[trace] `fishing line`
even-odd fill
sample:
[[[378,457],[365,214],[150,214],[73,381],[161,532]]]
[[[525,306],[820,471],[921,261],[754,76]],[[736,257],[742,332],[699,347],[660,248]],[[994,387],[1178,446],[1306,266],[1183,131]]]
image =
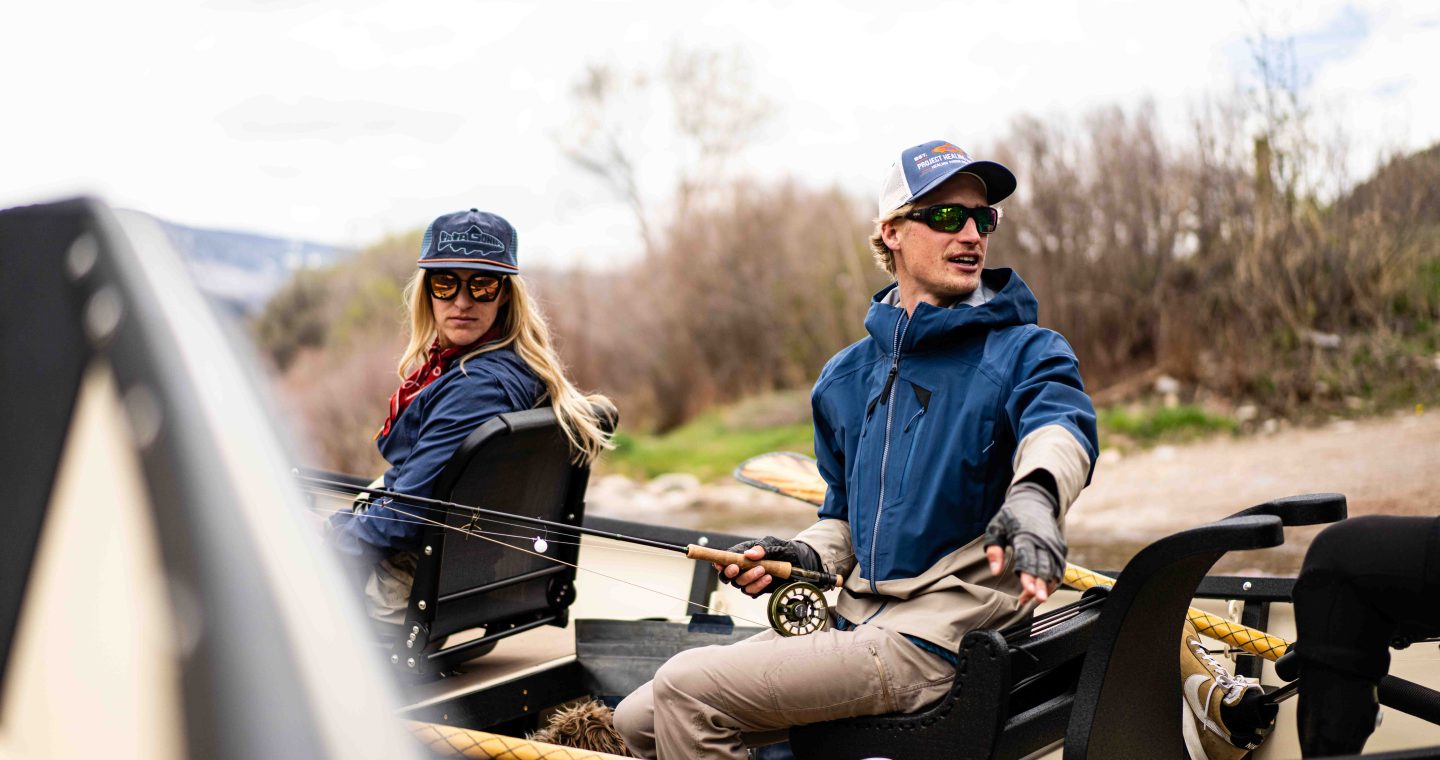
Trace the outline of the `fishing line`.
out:
[[[478,519],[493,519],[518,521],[527,527],[540,526],[565,534],[570,533],[608,538],[629,543],[653,547],[683,554],[687,553],[688,548],[682,545],[546,520],[540,518],[514,514],[375,488],[358,489],[352,484],[320,478],[297,476],[303,482],[336,489],[354,494],[358,490],[370,494],[372,498],[377,495],[391,499],[400,504],[408,507],[448,509],[452,511],[463,511],[482,516]]]
[[[362,495],[357,495],[343,500],[352,505],[363,505],[367,507],[388,507],[392,503],[383,499],[377,500],[366,498]],[[481,522],[515,528],[533,528],[534,526],[518,522],[500,520],[493,518],[472,515],[472,522]],[[405,506],[433,513],[438,512],[444,515],[448,510],[420,505],[405,504]],[[580,535],[569,533],[562,533],[566,537],[579,539]],[[373,512],[355,512],[359,514],[373,514]],[[550,528],[542,528],[548,532],[554,530]]]
[[[592,548],[599,550],[632,553],[654,558],[672,560],[682,559],[671,554],[645,548],[635,548],[613,545],[620,542],[611,539],[596,537],[600,541],[610,542],[602,545],[588,545]],[[335,514],[339,513],[359,515],[364,513],[368,519],[389,521],[415,525],[428,525],[428,523],[394,517],[385,517],[372,512],[356,513],[351,510],[342,508],[336,509],[313,507],[310,511],[317,513]],[[488,530],[484,532],[492,536],[507,537],[532,542],[537,536],[532,535],[501,533]],[[538,535],[549,543],[571,546],[586,546],[578,541],[565,541]],[[459,530],[464,530],[458,526],[446,526]]]
[[[674,552],[695,560],[709,561],[718,565],[735,564],[746,570],[761,565],[771,577],[792,582],[782,587],[787,595],[772,594],[769,612],[772,627],[783,635],[798,635],[821,629],[828,620],[827,606],[821,588],[841,588],[844,576],[798,567],[789,562],[768,559],[754,560],[739,553],[715,549],[696,544],[682,545],[532,517],[395,492],[368,486],[362,491],[367,499],[382,497],[390,499],[387,508],[394,512],[539,557],[714,612],[714,608],[549,556],[505,543],[496,539],[401,509],[397,505],[418,509],[440,507],[451,513],[467,513],[472,516],[467,528],[483,520],[497,518],[512,525],[517,521],[528,527],[539,527],[562,535],[575,534],[592,536]],[[357,487],[351,483],[297,475],[302,483],[339,490],[345,493],[357,493]],[[540,550],[547,548],[541,538],[536,537],[535,549]],[[760,624],[742,617],[747,623]]]
[[[352,504],[362,504],[368,506],[385,507],[389,506],[389,502],[368,498],[367,494],[357,494],[352,490],[342,496],[336,492],[328,490],[320,490],[312,486],[306,486],[309,492],[343,501]],[[483,517],[471,514],[471,523],[481,522],[515,528],[531,528],[535,526],[524,523],[497,519],[492,517]],[[575,545],[579,545],[580,534],[562,531],[554,528],[545,527],[548,536],[552,530],[557,535],[576,540],[571,542],[556,541],[556,543],[571,543]],[[441,508],[422,505],[405,504],[410,507],[433,513],[438,512],[444,514],[448,511]]]
[[[726,615],[760,627],[770,627],[768,623],[761,623],[731,612],[727,612],[655,589],[595,570],[581,567],[577,564],[509,544],[482,534],[471,533],[455,526],[449,525],[391,507],[394,511],[423,521],[427,524],[435,525],[453,530],[518,551],[613,581],[627,585],[691,605],[697,606],[717,614]]]
[[[579,546],[582,535],[543,527],[544,535],[538,536],[527,534],[509,534],[487,529],[485,532],[495,535],[527,539],[542,538],[550,543]],[[322,491],[307,487],[312,493],[333,497],[351,504],[363,504],[368,506],[387,507],[389,503],[382,501],[372,501],[360,495],[348,494],[342,499],[330,491]],[[609,551],[622,551],[656,557],[669,557],[669,554],[662,554],[652,550],[607,545],[599,547]],[[517,528],[528,528],[533,526],[494,518],[474,516],[474,521]],[[312,507],[312,511],[333,513],[351,511],[346,509],[328,509],[321,507]],[[418,505],[419,509],[432,512],[445,512],[446,510]],[[603,540],[618,543],[626,542],[606,536],[594,536]],[[382,517],[375,512],[364,512],[375,519],[397,519]],[[409,524],[423,524],[406,521],[399,521]],[[570,541],[560,540],[562,538],[575,539]]]
[[[553,530],[563,536],[574,534],[585,535],[627,543],[653,547],[682,554],[691,559],[707,561],[720,565],[735,564],[747,570],[759,565],[764,566],[771,575],[782,580],[804,581],[816,586],[814,596],[819,596],[819,588],[840,588],[843,584],[843,576],[794,566],[790,562],[771,560],[752,560],[739,553],[711,548],[699,544],[681,545],[608,531],[565,524],[525,515],[519,515],[422,497],[410,496],[374,488],[368,490],[387,498],[386,507],[392,509],[396,503],[409,507],[416,506],[407,501],[396,501],[397,497],[423,502],[416,508],[425,509],[424,503],[440,505],[448,509],[468,511],[473,515],[466,527],[485,521],[511,525],[516,523],[497,520],[481,515],[497,515],[525,523],[522,527],[541,526],[545,531]],[[326,484],[333,481],[319,481]]]

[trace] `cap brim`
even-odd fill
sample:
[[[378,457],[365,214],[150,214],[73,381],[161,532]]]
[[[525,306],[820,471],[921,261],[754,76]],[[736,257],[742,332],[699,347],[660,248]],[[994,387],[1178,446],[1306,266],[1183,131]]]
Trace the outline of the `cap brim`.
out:
[[[1017,187],[1017,181],[1013,173],[1006,167],[994,161],[983,160],[973,162],[966,166],[962,171],[978,175],[985,183],[986,187],[987,203],[992,205],[998,203],[1013,194]]]
[[[422,259],[417,262],[419,269],[445,269],[481,271],[504,275],[519,274],[517,267],[510,267],[493,262],[480,261],[464,259],[450,259],[433,258],[429,259]]]

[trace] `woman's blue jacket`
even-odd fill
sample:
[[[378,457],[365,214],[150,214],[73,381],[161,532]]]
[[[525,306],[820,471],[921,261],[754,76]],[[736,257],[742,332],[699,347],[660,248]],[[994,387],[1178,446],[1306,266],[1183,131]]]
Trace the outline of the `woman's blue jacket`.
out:
[[[482,422],[503,413],[534,408],[543,393],[543,384],[517,354],[507,348],[485,352],[465,361],[463,370],[457,361],[417,395],[395,421],[388,435],[376,440],[382,457],[391,464],[383,479],[385,490],[430,498],[435,481],[460,444]],[[377,504],[364,513],[336,515],[332,522],[331,541],[342,553],[357,556],[416,550],[424,520],[395,511],[397,510],[435,519],[434,513],[425,509]]]

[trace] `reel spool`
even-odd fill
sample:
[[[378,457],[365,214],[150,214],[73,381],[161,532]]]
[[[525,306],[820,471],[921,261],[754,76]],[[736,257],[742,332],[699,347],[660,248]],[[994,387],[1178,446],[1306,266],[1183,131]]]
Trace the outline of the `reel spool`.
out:
[[[785,585],[772,593],[768,607],[769,622],[778,633],[788,637],[808,634],[829,628],[828,605],[819,587],[809,582],[797,581]]]

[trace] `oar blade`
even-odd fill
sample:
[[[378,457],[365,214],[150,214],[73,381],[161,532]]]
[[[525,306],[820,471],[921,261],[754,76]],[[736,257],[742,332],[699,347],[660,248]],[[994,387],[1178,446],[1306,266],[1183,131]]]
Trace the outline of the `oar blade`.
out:
[[[827,487],[818,470],[818,465],[814,459],[798,453],[781,451],[763,454],[747,460],[733,471],[736,479],[746,484],[803,501],[817,506],[823,503]]]

